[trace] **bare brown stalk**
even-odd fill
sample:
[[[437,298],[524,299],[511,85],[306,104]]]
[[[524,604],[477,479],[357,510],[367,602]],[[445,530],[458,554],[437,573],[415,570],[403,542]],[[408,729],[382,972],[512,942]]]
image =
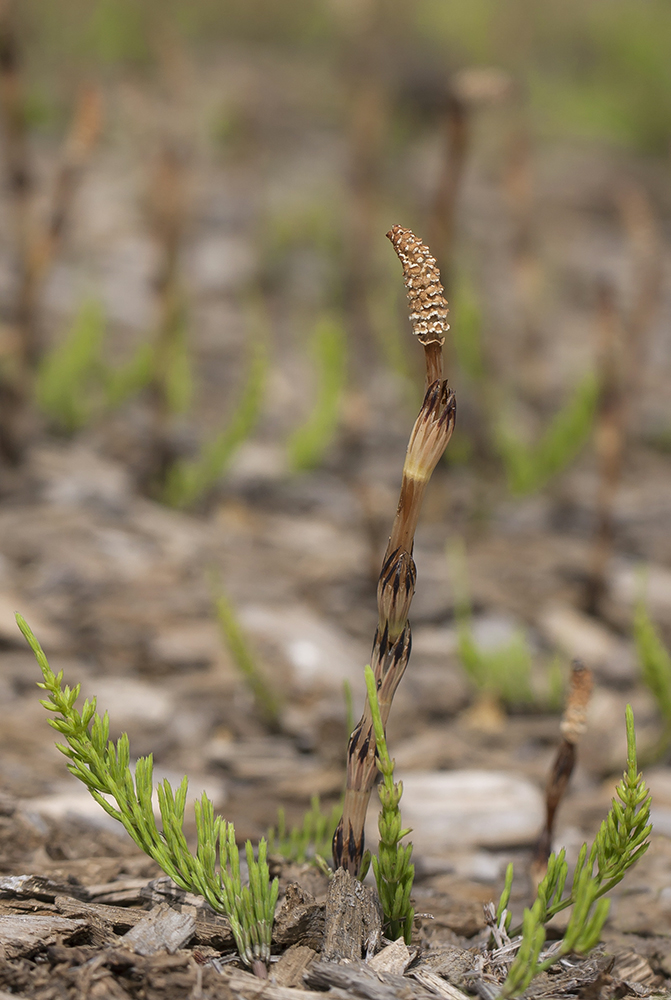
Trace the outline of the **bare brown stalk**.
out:
[[[0,389],[0,452],[9,462],[18,463],[28,431],[27,401],[31,390],[32,378],[41,354],[37,317],[39,293],[46,273],[60,247],[80,176],[99,133],[101,113],[99,92],[92,86],[83,90],[76,106],[73,122],[65,142],[61,165],[57,177],[47,221],[40,226],[33,218],[34,189],[25,114],[25,98],[21,62],[21,51],[16,29],[17,5],[10,0],[4,0],[0,5],[0,104],[4,137],[4,156],[13,214],[13,233],[17,288],[11,316],[11,332],[4,352],[8,362]]]
[[[445,150],[429,220],[428,241],[440,262],[444,288],[450,296],[452,283],[452,271],[455,247],[455,224],[457,207],[465,168],[471,145],[473,116],[480,108],[499,103],[510,95],[511,87],[509,77],[499,70],[478,68],[463,70],[455,74],[450,81],[443,107],[442,123]]]
[[[628,348],[627,367],[628,398],[630,402],[634,400],[640,387],[649,331],[660,305],[662,288],[662,264],[661,239],[651,202],[644,188],[632,182],[622,186],[616,194],[616,200],[629,245],[634,295],[626,318]]]
[[[388,235],[402,263],[413,330],[425,350],[428,387],[408,444],[398,506],[378,583],[377,598],[379,619],[373,645],[371,664],[376,679],[382,722],[386,726],[395,692],[406,668],[411,650],[411,632],[408,615],[415,588],[416,569],[412,554],[415,531],[426,486],[452,434],[456,411],[455,397],[442,376],[442,346],[447,329],[447,307],[436,262],[428,249],[412,232],[395,225]],[[361,719],[351,735],[348,746],[347,781],[342,816],[333,840],[334,865],[357,875],[363,857],[365,816],[376,773],[373,722],[367,701]]]
[[[3,146],[5,173],[11,201],[15,263],[19,285],[24,282],[24,272],[29,258],[32,193],[32,174],[30,169],[20,48],[15,28],[17,6],[13,0],[0,0],[0,109],[2,116]],[[21,337],[17,303],[12,313],[2,349],[4,365],[3,377],[0,381],[0,455],[12,465],[19,462],[21,450],[20,440],[24,432],[23,400],[26,394],[27,377],[23,364],[24,343]]]
[[[532,403],[542,403],[547,379],[547,368],[544,362],[541,332],[542,322],[540,311],[543,272],[536,231],[533,165],[533,152],[528,129],[522,125],[515,129],[511,137],[510,151],[505,178],[505,185],[511,210],[513,227],[512,258],[514,283],[520,318],[521,341],[514,361],[520,380],[523,394]]]
[[[547,862],[551,852],[556,814],[565,793],[576,762],[578,743],[586,728],[586,713],[594,682],[592,672],[579,661],[573,661],[569,691],[560,727],[562,736],[546,787],[546,819],[545,826],[535,849],[531,867],[532,880],[537,887],[547,871]]]
[[[585,607],[592,615],[600,612],[607,587],[607,572],[615,541],[614,506],[621,479],[628,431],[636,398],[640,393],[648,334],[660,302],[662,277],[659,233],[649,199],[642,188],[632,183],[621,187],[616,193],[616,200],[630,248],[634,297],[624,318],[618,310],[612,285],[604,281],[599,290],[598,360],[601,384],[600,399],[596,417],[595,438],[599,477],[596,504],[596,524],[588,568],[585,595]]]
[[[626,437],[627,411],[627,393],[625,385],[626,361],[626,334],[616,305],[614,289],[610,283],[603,281],[598,290],[598,317],[600,393],[595,422],[595,447],[598,470],[598,481],[596,503],[596,523],[588,565],[584,604],[588,613],[595,615],[599,614],[606,591],[607,571],[614,545],[615,527],[614,512],[615,502],[621,479]]]
[[[444,280],[449,292],[451,288],[451,271],[454,254],[454,235],[456,208],[470,142],[471,124],[468,106],[457,89],[452,86],[446,98],[443,125],[446,149],[430,215],[429,242],[441,260]]]
[[[79,94],[70,128],[65,140],[60,165],[56,179],[48,218],[43,230],[36,234],[31,254],[31,268],[35,281],[40,281],[60,248],[71,213],[74,196],[80,183],[82,175],[99,137],[102,120],[102,103],[100,91],[96,86],[89,85],[82,88]]]
[[[158,311],[153,377],[149,387],[152,427],[150,446],[145,472],[145,485],[149,488],[159,488],[164,484],[167,471],[175,457],[171,436],[171,408],[168,389],[169,370],[176,354],[176,340],[180,335],[180,315],[182,300],[179,278],[179,251],[185,227],[186,213],[186,190],[184,157],[174,146],[166,144],[158,158],[154,171],[149,200],[150,218],[160,256],[155,283]]]
[[[370,361],[372,345],[372,325],[369,314],[369,293],[373,279],[374,237],[379,206],[379,192],[381,188],[382,154],[388,115],[388,98],[383,69],[385,3],[381,0],[361,0],[357,18],[357,30],[348,47],[348,75],[350,82],[349,188],[346,247],[345,300],[348,304],[353,353],[358,362],[354,367],[355,371],[366,369]]]

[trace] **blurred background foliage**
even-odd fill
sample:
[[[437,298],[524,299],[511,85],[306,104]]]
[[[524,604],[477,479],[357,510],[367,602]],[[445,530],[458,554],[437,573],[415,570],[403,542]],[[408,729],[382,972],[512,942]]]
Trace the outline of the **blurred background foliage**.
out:
[[[665,0],[546,0],[541,5],[530,0],[476,0],[448,5],[441,0],[420,0],[408,6],[389,0],[384,5],[383,31],[408,59],[414,50],[438,67],[448,59],[452,70],[475,63],[494,64],[511,71],[527,93],[535,129],[545,136],[575,136],[603,139],[657,154],[668,149],[668,123],[671,112],[671,62],[668,56],[668,40],[671,35],[671,10]],[[279,4],[273,0],[232,0],[226,4],[210,0],[26,0],[21,5],[35,82],[30,111],[35,123],[44,126],[59,113],[59,87],[52,84],[83,68],[148,72],[157,57],[156,37],[166,30],[177,32],[187,42],[207,47],[234,40],[311,51],[320,58],[333,57],[346,42],[367,7],[343,0],[293,0]]]

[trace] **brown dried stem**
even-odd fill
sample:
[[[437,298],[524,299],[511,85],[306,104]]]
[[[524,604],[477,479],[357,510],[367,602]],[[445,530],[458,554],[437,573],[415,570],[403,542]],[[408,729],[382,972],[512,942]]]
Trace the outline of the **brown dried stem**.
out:
[[[597,520],[589,563],[585,595],[585,608],[592,614],[599,614],[606,591],[607,572],[615,540],[615,502],[622,475],[628,428],[631,422],[633,408],[642,391],[643,369],[649,331],[660,303],[661,289],[660,238],[650,201],[643,189],[632,183],[617,190],[616,200],[630,247],[634,293],[630,308],[624,318],[617,308],[614,289],[610,283],[603,282],[599,290],[599,343],[598,348],[601,389],[596,421],[595,443],[598,465]]]
[[[452,290],[452,271],[454,259],[456,214],[466,165],[472,144],[474,118],[482,109],[496,105],[509,98],[512,90],[510,78],[501,71],[489,68],[470,68],[459,71],[452,76],[443,102],[441,123],[444,136],[444,153],[428,224],[428,241],[440,262],[443,283],[449,297]]]
[[[586,727],[586,713],[593,686],[593,674],[577,659],[573,664],[569,690],[560,728],[562,736],[546,787],[546,820],[544,829],[538,841],[532,862],[532,879],[537,886],[547,871],[547,861],[551,853],[556,813],[565,793],[576,762],[577,746]]]
[[[389,100],[384,70],[384,24],[386,15],[384,0],[359,0],[355,32],[348,38],[346,77],[349,82],[349,137],[348,195],[345,250],[346,260],[344,277],[345,297],[348,307],[353,356],[357,359],[354,372],[368,368],[373,344],[369,294],[374,275],[374,236],[379,208],[383,160],[383,150],[389,115]]]
[[[100,128],[101,104],[98,89],[86,87],[78,99],[72,124],[66,140],[46,223],[37,226],[33,219],[33,186],[25,111],[24,83],[21,67],[21,51],[16,29],[17,5],[9,0],[0,0],[0,106],[4,137],[4,158],[13,211],[14,249],[18,282],[11,318],[11,333],[5,349],[8,361],[0,389],[0,453],[13,464],[19,461],[27,433],[27,406],[33,376],[41,355],[37,318],[39,293],[45,276],[62,242],[73,200],[83,169],[97,140]]]
[[[379,619],[372,650],[371,665],[376,679],[382,722],[386,726],[394,694],[406,668],[411,648],[411,633],[408,615],[415,587],[416,569],[412,554],[415,530],[426,486],[452,434],[456,410],[455,397],[443,379],[441,348],[447,328],[447,307],[436,262],[425,245],[408,230],[395,225],[388,235],[402,263],[413,331],[425,348],[428,387],[408,445],[398,506],[378,583],[377,597]],[[348,748],[347,782],[342,816],[333,840],[334,865],[357,875],[363,855],[365,816],[376,773],[373,725],[369,706],[366,702],[363,715],[350,738]]]
[[[158,305],[158,317],[153,374],[149,389],[152,411],[152,430],[149,453],[144,472],[145,485],[150,491],[159,489],[164,485],[168,470],[175,457],[170,428],[172,416],[172,410],[168,387],[168,380],[178,347],[177,338],[181,337],[180,318],[182,302],[179,278],[179,252],[186,221],[186,184],[184,155],[172,145],[166,143],[156,163],[149,203],[152,227],[160,253],[159,267],[155,282]]]
[[[614,543],[615,529],[615,501],[621,480],[626,436],[627,412],[627,395],[625,387],[626,357],[626,334],[617,309],[614,290],[611,284],[604,282],[599,289],[598,311],[600,392],[595,425],[595,446],[598,468],[598,483],[596,503],[596,524],[589,561],[585,594],[585,609],[592,615],[599,614],[605,594],[607,573]]]

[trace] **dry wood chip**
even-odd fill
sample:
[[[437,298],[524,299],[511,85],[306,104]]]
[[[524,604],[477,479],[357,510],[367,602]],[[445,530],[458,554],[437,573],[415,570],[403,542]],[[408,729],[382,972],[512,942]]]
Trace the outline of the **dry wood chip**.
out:
[[[276,916],[273,932],[273,944],[280,948],[299,943],[307,946],[314,951],[320,951],[324,940],[325,908],[324,904],[318,904],[310,892],[296,882],[287,884],[285,898]]]
[[[6,958],[29,957],[60,939],[71,940],[86,930],[89,922],[81,919],[69,919],[62,916],[23,914],[21,915],[0,915],[0,957]]]
[[[123,943],[140,955],[149,956],[164,950],[172,955],[193,936],[196,921],[192,915],[177,912],[166,903],[163,903],[148,913],[129,931],[122,938]]]
[[[53,902],[57,896],[67,895],[82,899],[88,898],[88,891],[85,887],[74,882],[61,883],[42,876],[25,874],[25,875],[0,877],[0,897],[33,898]]]
[[[628,984],[637,983],[646,986],[655,986],[658,982],[657,978],[647,959],[633,951],[628,951],[618,955],[610,971],[611,976]]]
[[[313,963],[304,976],[307,985],[317,989],[340,989],[363,1000],[435,1000],[435,994],[428,991],[411,978],[382,973],[376,973],[360,960],[349,964],[339,964],[328,962]]]
[[[369,968],[377,972],[389,973],[397,975],[402,975],[417,953],[417,949],[409,950],[403,938],[399,938],[378,952],[368,963]]]
[[[125,934],[146,916],[146,911],[132,908],[112,906],[75,900],[68,897],[60,896],[55,899],[55,908],[63,915],[72,918],[80,918],[87,919],[93,928],[103,932],[107,932],[107,938],[112,941],[118,935]]]
[[[304,990],[303,976],[309,965],[315,960],[317,953],[311,948],[301,944],[295,944],[284,952],[277,963],[272,966],[270,976],[271,981],[274,985],[284,987],[295,987]]]
[[[236,947],[228,919],[222,914],[215,912],[203,897],[181,890],[169,877],[165,876],[154,880],[145,885],[141,892],[143,901],[155,904],[166,903],[178,912],[193,916],[196,922],[194,937],[198,944],[207,947],[213,947],[220,951],[230,951]]]
[[[353,961],[372,956],[378,948],[382,936],[381,915],[379,901],[374,890],[364,885],[343,868],[336,870],[329,885],[326,905],[324,939],[322,954],[323,959],[330,962]]]
[[[306,990],[299,991],[292,987],[278,986],[267,980],[262,980],[249,973],[237,969],[225,974],[227,983],[230,989],[232,997],[239,998],[243,1000],[325,1000],[325,993]],[[327,1000],[352,1000],[345,992],[337,989],[329,992]]]
[[[143,901],[142,891],[147,885],[147,879],[121,879],[110,883],[95,885],[87,887],[86,898],[102,903],[128,905],[139,903]]]
[[[411,971],[410,975],[422,985],[425,986],[434,993],[449,1000],[469,1000],[468,996],[456,987],[452,985],[440,975],[428,969],[420,969]]]

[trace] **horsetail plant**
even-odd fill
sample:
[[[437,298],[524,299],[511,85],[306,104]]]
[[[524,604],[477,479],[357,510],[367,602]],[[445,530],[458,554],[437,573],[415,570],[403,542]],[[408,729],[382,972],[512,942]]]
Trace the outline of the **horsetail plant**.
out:
[[[525,990],[535,975],[545,970],[570,952],[587,953],[597,944],[609,910],[610,901],[602,897],[622,880],[627,870],[641,858],[649,846],[651,798],[642,775],[638,772],[634,720],[631,706],[626,705],[627,767],[619,784],[609,812],[602,824],[590,849],[584,843],[579,854],[570,891],[565,893],[568,871],[564,849],[548,858],[546,875],[539,884],[536,899],[532,907],[525,910],[522,926],[515,933],[520,934],[518,951],[499,995],[506,998],[518,996]],[[542,955],[545,938],[545,925],[553,916],[570,906],[574,907],[561,943]],[[500,903],[496,915],[504,915],[512,879],[511,873],[504,890],[506,901]]]
[[[166,779],[157,788],[162,827],[159,832],[153,812],[153,756],[141,757],[136,761],[134,778],[130,766],[130,746],[126,733],[115,742],[109,739],[109,717],[96,713],[96,699],[85,700],[81,713],[75,707],[81,687],[63,687],[63,673],[54,674],[40,645],[24,619],[17,614],[17,623],[33,652],[42,671],[43,681],[38,685],[50,695],[40,703],[56,716],[48,721],[66,740],[56,747],[69,759],[68,770],[85,784],[93,797],[108,814],[122,824],[137,846],[150,856],[181,889],[202,894],[214,910],[228,917],[241,959],[260,977],[265,978],[269,961],[273,919],[278,893],[278,878],[270,882],[265,839],[261,840],[256,861],[250,840],[245,844],[250,885],[242,886],[238,849],[233,825],[214,815],[214,805],[205,793],[195,805],[197,848],[195,856],[189,849],[183,829],[188,783],[186,776],[175,791]]]
[[[428,249],[411,231],[395,225],[387,235],[402,263],[413,331],[424,348],[428,387],[408,445],[397,512],[384,559],[377,590],[378,624],[373,645],[371,668],[375,678],[382,724],[386,726],[394,694],[408,663],[411,646],[411,633],[408,614],[415,588],[416,570],[412,552],[415,531],[426,486],[452,435],[456,410],[455,397],[442,376],[442,347],[448,327],[447,319],[448,309],[435,260]],[[373,720],[370,704],[366,701],[362,717],[350,737],[348,745],[347,779],[342,816],[333,839],[333,864],[357,876],[364,854],[364,829],[366,812],[376,774],[376,755]]]
[[[407,944],[411,943],[414,909],[411,904],[410,897],[414,876],[414,865],[410,862],[413,844],[402,845],[400,841],[411,832],[410,828],[402,829],[399,805],[403,789],[401,782],[394,782],[394,762],[389,756],[373,672],[370,666],[365,667],[365,676],[369,706],[372,715],[377,756],[376,761],[383,778],[378,790],[382,807],[378,822],[380,838],[377,856],[372,855],[372,862],[378,893],[384,916],[384,929],[387,937],[393,941],[402,936]]]

